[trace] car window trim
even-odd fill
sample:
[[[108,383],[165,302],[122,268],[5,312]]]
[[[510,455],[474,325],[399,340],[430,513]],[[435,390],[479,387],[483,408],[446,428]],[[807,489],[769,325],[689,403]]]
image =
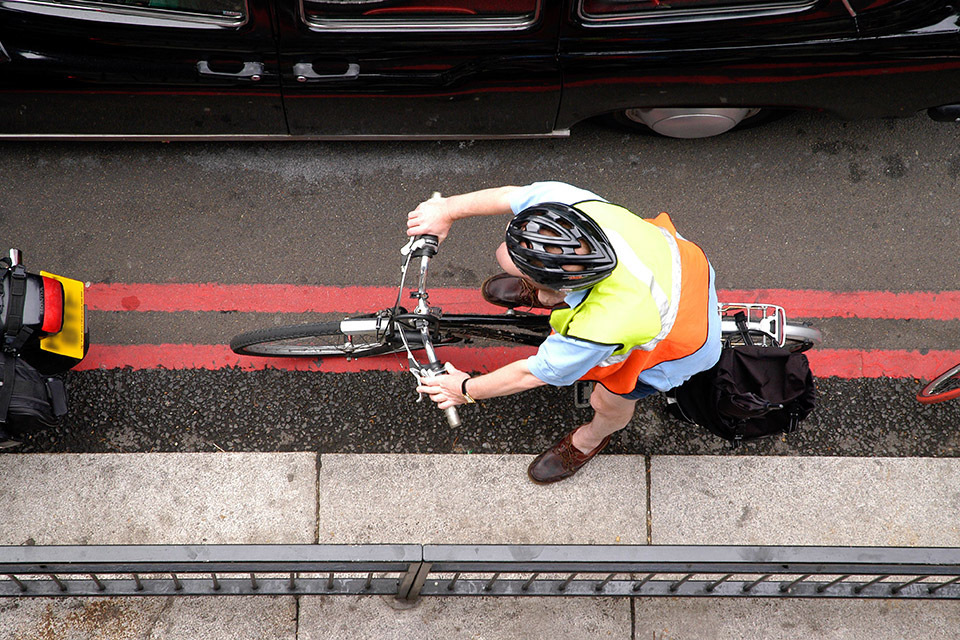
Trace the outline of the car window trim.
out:
[[[775,16],[794,13],[807,10],[816,5],[819,0],[785,0],[758,6],[748,6],[710,7],[665,10],[649,14],[638,13],[620,14],[602,18],[585,14],[583,6],[585,0],[577,0],[576,6],[577,16],[584,27],[600,28],[670,24],[703,21],[724,20]]]
[[[532,16],[510,17],[481,16],[471,19],[452,20],[448,22],[424,21],[417,22],[416,18],[405,20],[398,18],[375,18],[376,22],[355,18],[309,18],[306,11],[305,0],[299,0],[300,20],[313,31],[362,32],[414,32],[465,31],[474,32],[527,30],[537,24],[541,17],[544,0],[537,0]]]
[[[186,28],[191,29],[235,29],[249,23],[249,4],[244,0],[244,13],[242,17],[232,18],[162,9],[154,9],[71,0],[65,3],[36,0],[0,0],[0,8],[11,11],[65,18],[137,26]]]

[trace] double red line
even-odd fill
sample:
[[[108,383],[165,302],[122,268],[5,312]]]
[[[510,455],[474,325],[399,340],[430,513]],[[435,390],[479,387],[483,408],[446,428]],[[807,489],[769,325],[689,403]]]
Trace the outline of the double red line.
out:
[[[289,285],[159,284],[91,284],[86,291],[86,303],[89,310],[112,312],[168,312],[343,313],[367,312],[391,305],[396,296],[396,287],[338,287]],[[720,300],[735,302],[768,302],[785,307],[788,317],[809,319],[830,318],[914,319],[960,321],[960,291],[898,293],[881,291],[833,292],[810,290],[762,289],[719,291]],[[272,359],[235,356],[225,344],[110,345],[95,343],[79,369],[116,368],[217,369],[234,366],[249,370],[270,368],[340,372],[371,370],[404,370],[406,359],[394,356],[348,361],[321,362],[298,359]],[[816,376],[859,377],[888,377],[928,379],[960,360],[960,334],[956,345],[946,350],[875,350],[866,345],[861,349],[830,349],[828,335],[824,346],[807,352]],[[442,356],[466,370],[487,371],[534,352],[533,348],[515,347],[479,348],[444,348]],[[496,312],[500,311],[482,300],[476,289],[433,289],[430,300],[450,312]]]

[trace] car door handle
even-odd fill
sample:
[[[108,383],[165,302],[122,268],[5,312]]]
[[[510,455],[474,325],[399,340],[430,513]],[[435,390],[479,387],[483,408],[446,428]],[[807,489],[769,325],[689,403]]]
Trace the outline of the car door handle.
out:
[[[248,79],[252,81],[257,81],[261,80],[264,70],[264,64],[261,62],[242,62],[242,68],[238,71],[219,71],[212,69],[210,61],[202,60],[197,62],[197,70],[200,75],[229,78]]]
[[[360,68],[358,63],[348,63],[346,71],[340,74],[320,74],[316,73],[312,61],[294,64],[293,69],[296,80],[302,83],[318,81],[335,80],[346,80],[358,78],[360,73]]]

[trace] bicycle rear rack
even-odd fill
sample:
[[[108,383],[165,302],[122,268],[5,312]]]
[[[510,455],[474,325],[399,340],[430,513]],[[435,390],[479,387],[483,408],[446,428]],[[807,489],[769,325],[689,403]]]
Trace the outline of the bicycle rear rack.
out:
[[[722,320],[722,332],[725,336],[734,336],[734,344],[738,344],[735,336],[738,332],[733,316],[739,312],[744,313],[754,343],[763,346],[783,346],[785,338],[786,315],[784,309],[777,305],[761,303],[720,303],[719,307]]]

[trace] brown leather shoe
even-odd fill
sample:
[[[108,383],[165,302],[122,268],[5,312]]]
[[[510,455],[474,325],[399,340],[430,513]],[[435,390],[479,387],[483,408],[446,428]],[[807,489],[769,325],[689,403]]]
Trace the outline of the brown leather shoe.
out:
[[[563,437],[560,441],[534,459],[528,468],[528,474],[532,481],[538,484],[547,484],[555,482],[571,477],[590,460],[607,446],[612,436],[607,436],[595,449],[588,453],[583,453],[572,444],[572,436],[577,429],[574,429]]]
[[[566,303],[550,306],[541,303],[538,297],[538,290],[524,279],[504,273],[500,273],[485,280],[481,286],[482,297],[488,302],[495,305],[511,308],[520,307],[527,307],[549,309],[565,307]]]

